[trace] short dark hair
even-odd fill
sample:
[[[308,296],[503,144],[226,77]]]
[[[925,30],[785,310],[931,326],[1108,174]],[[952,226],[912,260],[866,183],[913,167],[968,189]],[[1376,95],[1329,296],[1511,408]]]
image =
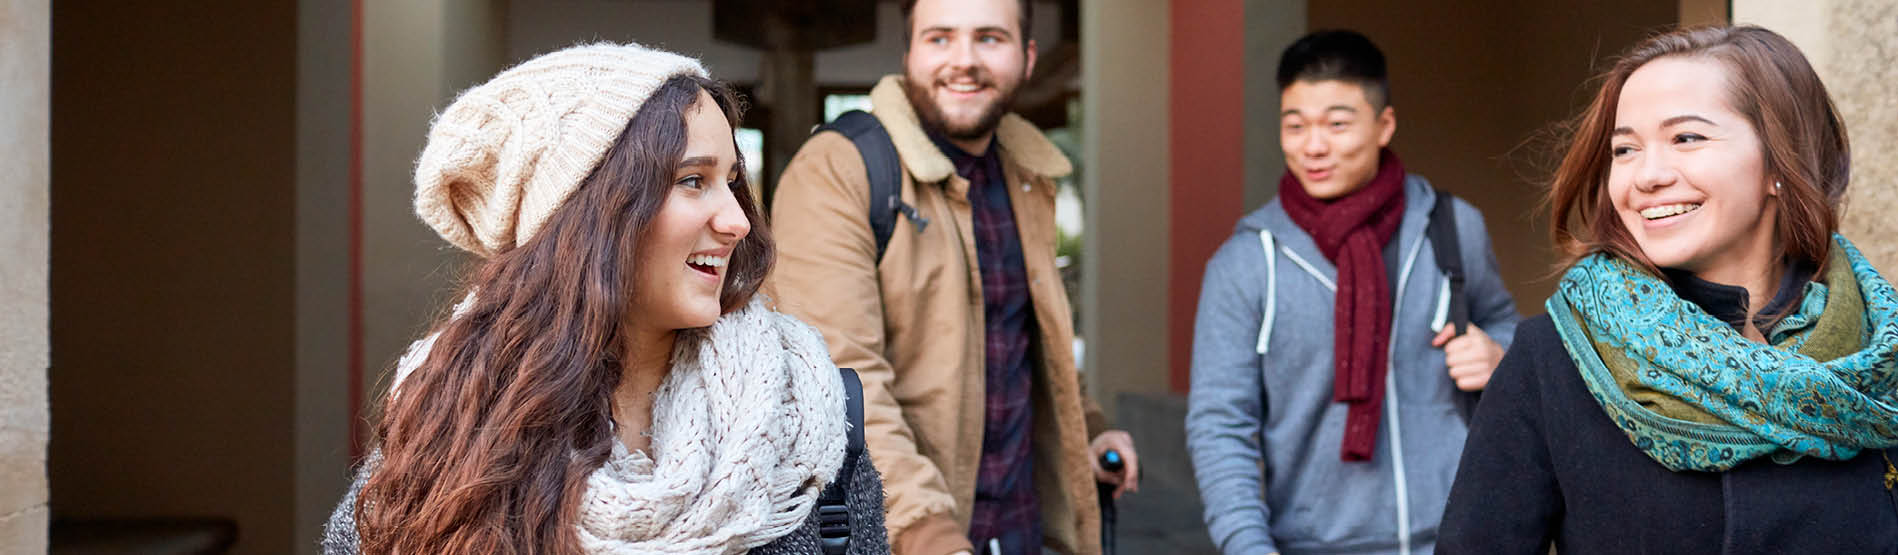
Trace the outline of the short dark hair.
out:
[[[1029,41],[1032,37],[1033,7],[1033,0],[1018,0],[1019,12],[1018,22],[1020,35],[1018,39],[1025,50]],[[903,43],[907,51],[913,32],[913,12],[918,0],[905,0],[902,5],[901,11],[905,24],[905,31],[903,37]]]
[[[1385,58],[1380,49],[1362,34],[1349,30],[1322,30],[1303,36],[1283,51],[1277,70],[1277,83],[1281,93],[1296,82],[1343,81],[1362,86],[1372,107],[1379,108],[1390,105],[1390,92]]]

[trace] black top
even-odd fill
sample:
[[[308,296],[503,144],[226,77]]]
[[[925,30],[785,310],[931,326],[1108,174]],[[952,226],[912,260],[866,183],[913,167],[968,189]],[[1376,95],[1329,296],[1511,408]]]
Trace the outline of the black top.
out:
[[[1749,313],[1749,293],[1742,287],[1703,280],[1686,271],[1671,269],[1662,269],[1670,284],[1678,296],[1695,304],[1713,316],[1741,331]],[[1803,299],[1806,286],[1811,280],[1816,268],[1806,264],[1795,264],[1784,270],[1776,295],[1753,318],[1754,326],[1764,334],[1768,334],[1781,319],[1798,308],[1798,303]]]
[[[1783,466],[1763,457],[1722,473],[1669,471],[1635,448],[1592,397],[1547,315],[1525,321],[1490,382],[1472,422],[1465,450],[1441,525],[1437,554],[1544,554],[1552,543],[1559,553],[1753,554],[1758,553],[1898,554],[1898,501],[1886,484],[1887,454],[1870,450],[1851,460],[1838,462],[1807,458]]]

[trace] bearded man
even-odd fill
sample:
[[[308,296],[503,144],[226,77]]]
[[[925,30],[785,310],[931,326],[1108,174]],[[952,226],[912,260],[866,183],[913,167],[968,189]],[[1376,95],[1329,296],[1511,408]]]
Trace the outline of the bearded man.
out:
[[[1097,406],[1085,397],[1075,366],[1070,306],[1055,266],[1055,180],[1072,172],[1071,163],[1036,127],[1006,109],[1035,66],[1035,42],[1027,37],[1031,2],[1018,0],[910,0],[904,8],[908,26],[903,76],[887,76],[871,91],[872,115],[886,133],[901,169],[895,204],[874,198],[865,156],[878,156],[839,132],[817,132],[784,169],[772,203],[773,224],[782,238],[771,287],[781,308],[821,329],[836,365],[855,368],[864,382],[866,439],[873,462],[885,475],[887,524],[897,554],[1100,552],[1096,480],[1117,485],[1115,494],[1136,489],[1139,462],[1130,435],[1105,428]],[[1122,473],[1103,472],[1095,461],[1110,449],[1127,461]],[[873,229],[867,211],[897,211],[893,228]]]

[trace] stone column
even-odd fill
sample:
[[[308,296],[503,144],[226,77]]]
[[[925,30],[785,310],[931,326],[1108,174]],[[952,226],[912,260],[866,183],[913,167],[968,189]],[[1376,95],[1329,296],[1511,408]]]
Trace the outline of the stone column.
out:
[[[1773,0],[1733,0],[1733,22],[1756,24],[1783,34],[1799,46],[1820,75],[1847,125],[1852,149],[1852,179],[1843,210],[1842,229],[1888,278],[1898,271],[1898,219],[1891,216],[1898,211],[1898,98],[1889,94],[1890,84],[1898,81],[1898,65],[1890,57],[1898,51],[1898,4],[1887,0],[1814,0],[1798,4]]]
[[[759,85],[756,90],[760,102],[766,107],[767,130],[764,139],[766,165],[763,183],[775,184],[784,167],[809,136],[813,127],[824,122],[817,108],[819,100],[815,76],[814,52],[808,49],[780,45],[764,51],[759,64]],[[754,194],[775,189],[754,184]],[[755,198],[769,207],[769,193]],[[784,24],[774,19],[772,23],[775,27]]]
[[[1853,239],[1885,276],[1893,277],[1898,270],[1898,219],[1892,216],[1898,212],[1898,97],[1891,96],[1891,84],[1898,81],[1898,64],[1890,57],[1898,52],[1898,4],[1887,0],[1832,0],[1831,5],[1831,50],[1826,61],[1818,69],[1849,129],[1852,152],[1852,177],[1842,224],[1845,235]]]
[[[48,493],[45,466],[49,426],[47,393],[48,343],[49,194],[50,0],[0,0],[0,169],[0,200],[0,252],[0,553],[45,553],[47,549]]]
[[[351,144],[352,54],[355,48],[351,9],[340,9],[336,0],[298,0],[297,5],[296,119],[295,340],[294,422],[295,498],[293,537],[298,555],[318,555],[324,522],[349,485],[351,411],[349,368],[350,200]]]
[[[1087,342],[1082,364],[1087,387],[1113,421],[1119,392],[1163,393],[1168,391],[1166,345],[1168,229],[1168,130],[1169,4],[1161,2],[1094,2],[1081,9],[1082,88],[1084,92],[1083,197],[1087,199],[1084,230],[1088,254],[1082,258],[1081,330]]]

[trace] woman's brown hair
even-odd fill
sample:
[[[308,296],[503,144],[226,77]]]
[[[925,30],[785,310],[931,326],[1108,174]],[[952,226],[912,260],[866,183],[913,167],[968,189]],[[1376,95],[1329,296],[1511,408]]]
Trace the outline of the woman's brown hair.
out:
[[[588,474],[601,465],[611,453],[613,397],[627,353],[621,352],[629,300],[635,298],[634,268],[647,227],[666,202],[687,139],[685,111],[698,105],[700,91],[707,91],[735,129],[741,109],[728,89],[708,79],[685,76],[671,78],[642,105],[605,156],[532,240],[481,263],[463,287],[474,300],[435,329],[439,333],[426,359],[386,396],[374,434],[381,456],[355,505],[362,553],[439,554],[526,554],[578,552],[577,507]],[[759,288],[773,262],[775,249],[742,175],[733,190],[752,228],[734,249],[720,300],[724,313],[743,307]]]
[[[1780,211],[1776,232],[1782,260],[1806,262],[1822,270],[1832,244],[1830,237],[1837,228],[1837,209],[1849,182],[1850,160],[1846,129],[1818,76],[1798,49],[1781,35],[1759,27],[1742,25],[1679,29],[1652,37],[1629,49],[1600,79],[1601,85],[1591,104],[1570,123],[1572,138],[1552,180],[1549,198],[1552,240],[1566,257],[1560,264],[1565,268],[1583,256],[1602,251],[1652,271],[1657,270],[1615,214],[1606,184],[1611,157],[1610,144],[1620,92],[1631,74],[1647,63],[1663,57],[1693,57],[1717,61],[1727,69],[1726,89],[1731,108],[1744,116],[1761,139],[1766,176],[1783,185],[1779,193]]]

